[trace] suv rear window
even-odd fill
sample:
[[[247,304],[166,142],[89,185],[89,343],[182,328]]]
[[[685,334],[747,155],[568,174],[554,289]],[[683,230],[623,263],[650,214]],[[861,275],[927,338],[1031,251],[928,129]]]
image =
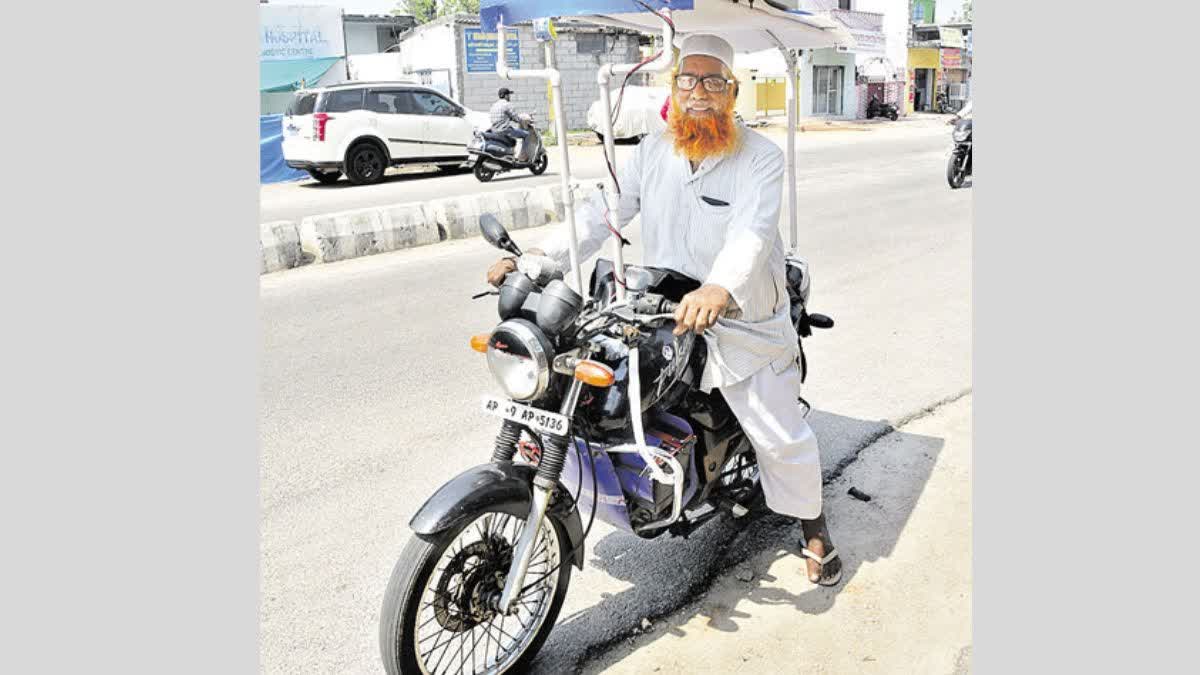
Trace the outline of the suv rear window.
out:
[[[322,112],[332,113],[359,110],[363,108],[364,89],[344,89],[327,92],[322,99],[320,106]]]
[[[289,116],[306,115],[312,114],[316,103],[317,94],[313,93],[297,94],[288,104],[285,114]]]

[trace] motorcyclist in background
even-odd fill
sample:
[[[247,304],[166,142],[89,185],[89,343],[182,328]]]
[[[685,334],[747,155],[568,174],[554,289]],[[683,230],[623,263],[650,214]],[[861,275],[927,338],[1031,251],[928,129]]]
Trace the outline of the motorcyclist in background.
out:
[[[529,135],[528,131],[522,128],[522,120],[515,107],[510,100],[513,92],[505,86],[498,90],[498,99],[491,107],[489,111],[492,132],[500,133],[516,141],[521,141],[520,153],[514,152],[519,161],[523,161],[525,140]]]

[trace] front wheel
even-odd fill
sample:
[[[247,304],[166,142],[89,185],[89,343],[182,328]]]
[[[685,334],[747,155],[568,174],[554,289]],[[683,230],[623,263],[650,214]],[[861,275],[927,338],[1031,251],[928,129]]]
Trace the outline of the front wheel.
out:
[[[950,157],[947,168],[947,178],[949,185],[952,189],[956,189],[960,188],[965,180],[966,173],[965,169],[966,165],[966,153],[955,151]]]
[[[495,174],[494,170],[488,168],[481,163],[475,165],[473,172],[476,178],[481,182],[485,183],[491,181]]]
[[[497,511],[484,511],[459,526],[434,536],[415,535],[403,549],[385,592],[380,627],[380,648],[387,674],[418,673],[425,675],[524,672],[553,628],[570,582],[569,540],[563,527],[548,516],[543,520],[525,581],[526,591],[516,599],[517,613],[503,617],[493,608],[500,595],[519,536],[525,524],[525,517]]]
[[[548,155],[545,153],[541,153],[530,168],[533,175],[540,175],[544,173],[548,166]]]

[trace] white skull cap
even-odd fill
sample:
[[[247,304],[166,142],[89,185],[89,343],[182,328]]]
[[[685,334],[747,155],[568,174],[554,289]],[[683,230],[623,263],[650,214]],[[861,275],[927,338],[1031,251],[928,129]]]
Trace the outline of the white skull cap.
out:
[[[731,70],[733,69],[734,53],[733,47],[724,39],[712,34],[691,34],[684,38],[681,45],[679,57],[679,62],[682,63],[683,59],[689,56],[700,55],[710,56],[719,60]]]

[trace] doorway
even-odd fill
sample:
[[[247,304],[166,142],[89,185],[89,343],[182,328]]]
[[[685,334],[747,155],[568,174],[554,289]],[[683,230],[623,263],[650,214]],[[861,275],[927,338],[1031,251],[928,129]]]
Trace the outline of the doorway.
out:
[[[934,69],[919,68],[915,69],[914,80],[914,110],[919,111],[929,111],[932,107],[932,92],[935,73]]]
[[[845,70],[844,66],[813,66],[813,115],[842,116],[843,83]]]

